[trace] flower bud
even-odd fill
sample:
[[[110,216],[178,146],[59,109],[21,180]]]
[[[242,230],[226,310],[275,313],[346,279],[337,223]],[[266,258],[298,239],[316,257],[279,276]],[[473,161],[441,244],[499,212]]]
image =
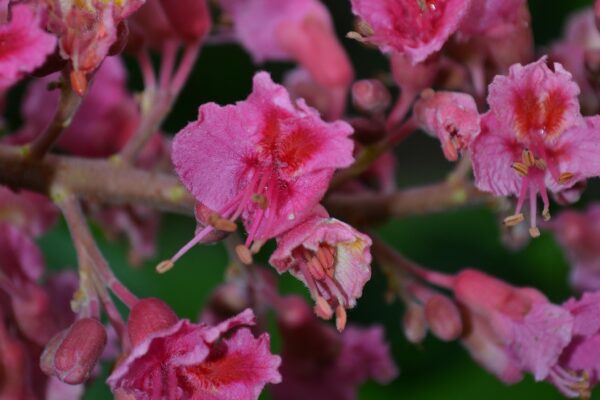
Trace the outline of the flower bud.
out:
[[[425,303],[425,317],[433,334],[441,340],[446,341],[451,341],[456,339],[461,335],[463,327],[460,312],[456,304],[447,297],[440,294],[435,294]]]
[[[391,58],[391,70],[395,81],[403,91],[408,91],[415,95],[419,93],[424,89],[430,87],[435,79],[439,71],[439,60],[436,58],[426,60],[425,62],[414,65],[411,62],[406,56],[400,53],[394,53]]]
[[[181,36],[183,40],[193,42],[201,40],[207,35],[211,28],[211,21],[210,12],[206,0],[179,0],[175,1],[169,0],[160,0],[167,17],[171,23],[173,29]]]
[[[403,318],[402,323],[406,339],[411,343],[416,344],[420,343],[425,339],[427,332],[427,320],[426,322],[423,306],[417,303],[411,301],[407,306]]]
[[[169,306],[161,300],[156,298],[147,298],[139,301],[132,307],[129,315],[127,327],[130,340],[134,347],[141,342],[151,334],[158,331],[165,329],[175,324],[178,320],[177,316]]]
[[[381,81],[374,79],[370,79],[366,80],[360,80],[354,83],[352,87],[352,95],[353,103],[357,109],[370,114],[377,114],[383,112],[390,104],[391,100],[391,96],[388,90]]]
[[[98,360],[107,342],[107,334],[105,328],[98,320],[91,318],[83,318],[78,320],[67,329],[54,336],[47,345],[40,359],[40,367],[47,375],[54,376],[65,383],[74,385],[82,383],[88,379]]]

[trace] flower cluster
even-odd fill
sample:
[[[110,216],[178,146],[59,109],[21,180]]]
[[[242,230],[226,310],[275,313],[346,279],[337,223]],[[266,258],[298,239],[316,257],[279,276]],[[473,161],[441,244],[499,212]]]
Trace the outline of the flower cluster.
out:
[[[534,47],[530,10],[526,0],[347,0],[339,3],[311,0],[0,0],[0,399],[81,399],[89,383],[108,371],[106,383],[117,400],[257,399],[266,391],[273,399],[357,399],[360,386],[371,379],[383,386],[399,376],[394,356],[398,328],[359,325],[393,309],[377,302],[386,283],[385,300],[404,306],[401,328],[408,343],[422,344],[429,334],[442,342],[458,341],[481,367],[508,385],[521,381],[526,374],[555,386],[565,397],[589,399],[600,380],[600,203],[594,203],[594,178],[600,176],[600,0],[567,18],[563,36],[541,52]],[[537,287],[516,286],[473,267],[441,273],[417,264],[385,242],[395,240],[378,226],[393,227],[397,219],[479,204],[493,215],[513,251],[543,234],[553,235],[571,267],[569,283],[577,295],[556,304]],[[193,301],[204,293],[180,294],[186,305],[200,311],[197,318],[180,318],[166,301],[145,293],[157,286],[142,287],[138,269],[121,275],[136,278],[135,290],[149,297],[138,298],[116,275],[118,249],[105,259],[88,218],[110,242],[127,239],[127,264],[164,273],[194,257],[182,257],[201,245],[216,244],[226,250],[228,262],[224,279],[201,308]],[[189,98],[197,106],[196,78],[214,51],[201,52],[203,47],[239,44],[238,56],[257,66],[246,93],[222,106],[207,98],[187,124],[180,122]],[[195,229],[174,256],[157,263],[167,235],[186,228],[175,222],[161,223],[161,211],[194,215]],[[426,175],[408,161],[436,166],[435,153],[454,164],[447,178],[435,184],[403,188]],[[55,247],[77,262],[77,273],[61,269],[52,245],[67,225],[73,248]],[[421,130],[423,147],[412,154],[395,148]],[[356,62],[371,51],[382,52],[377,72]],[[550,212],[580,201],[588,208]],[[355,23],[345,39],[337,33],[349,26],[347,17]],[[161,293],[179,294],[162,280]],[[220,75],[219,95],[227,91],[226,78]],[[51,255],[47,271],[42,247]],[[458,231],[451,243],[466,242]],[[191,273],[180,266],[175,274]]]

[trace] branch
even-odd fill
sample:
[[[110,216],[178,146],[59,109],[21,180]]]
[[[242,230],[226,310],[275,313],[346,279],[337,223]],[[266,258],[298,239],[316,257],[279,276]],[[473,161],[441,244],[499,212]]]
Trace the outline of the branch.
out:
[[[73,157],[49,155],[42,160],[27,160],[19,148],[0,145],[0,183],[11,187],[27,189],[49,195],[53,187],[60,187],[68,189],[82,199],[117,205],[125,204],[142,205],[161,210],[190,215],[193,213],[194,199],[181,185],[175,176],[161,173],[154,173],[104,160],[96,160]]]
[[[412,188],[385,195],[367,193],[363,194],[331,194],[324,202],[327,209],[333,214],[341,217],[354,225],[371,225],[385,221],[391,218],[399,218],[411,215],[418,215],[444,211],[450,209],[481,204],[488,204],[494,206],[499,204],[499,200],[489,194],[481,192],[475,188],[472,183],[462,182],[443,182],[421,187]]]

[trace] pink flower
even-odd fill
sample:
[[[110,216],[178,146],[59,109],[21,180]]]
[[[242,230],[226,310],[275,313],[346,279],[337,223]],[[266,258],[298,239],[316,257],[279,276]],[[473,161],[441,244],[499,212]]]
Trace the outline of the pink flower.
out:
[[[504,221],[510,226],[524,220],[521,211],[525,200],[529,197],[531,222],[530,234],[535,237],[540,233],[536,225],[537,213],[536,197],[540,193],[544,206],[542,214],[546,220],[550,218],[547,188],[555,192],[571,187],[580,180],[600,175],[600,117],[581,118],[577,97],[580,90],[560,64],[554,64],[554,70],[549,69],[543,58],[536,62],[523,66],[519,64],[512,66],[508,76],[497,76],[491,84],[489,97],[490,111],[483,116],[481,133],[472,145],[473,164],[477,188],[502,196],[513,194],[518,196],[516,213]]]
[[[587,114],[595,114],[600,107],[598,96],[598,90],[594,87],[590,81],[588,72],[586,68],[586,52],[600,50],[600,34],[596,26],[594,14],[592,9],[586,9],[575,13],[568,18],[564,31],[563,38],[559,41],[552,44],[549,56],[551,60],[561,63],[572,75],[581,90],[579,97],[583,112]]]
[[[371,259],[370,249],[371,239],[344,223],[328,216],[325,210],[319,206],[310,218],[281,235],[277,240],[278,247],[271,256],[269,262],[281,273],[289,271],[307,286],[313,299],[316,303],[315,312],[324,319],[331,318],[335,309],[337,329],[342,331],[346,323],[346,309],[354,307],[357,299],[361,296],[363,287],[371,275],[370,265]]]
[[[370,31],[364,40],[377,46],[385,53],[395,51],[405,54],[413,64],[421,62],[434,53],[439,51],[452,34],[457,30],[463,18],[469,9],[471,1],[467,0],[356,0],[352,0],[352,12],[367,23]]]
[[[203,324],[193,324],[186,320],[177,320],[167,306],[160,307],[154,304],[148,310],[146,300],[141,300],[131,311],[128,327],[133,349],[107,379],[113,392],[129,394],[140,400],[157,398],[188,399],[239,399],[244,400],[257,399],[265,384],[281,382],[278,370],[280,358],[269,353],[269,337],[266,333],[256,339],[247,327],[254,325],[254,315],[250,309],[214,327]]]
[[[144,0],[107,1],[97,0],[76,1],[72,0],[63,1],[55,0],[49,0],[48,29],[58,36],[61,56],[72,63],[73,70],[70,75],[72,87],[78,94],[83,95],[87,88],[87,75],[98,68],[118,39],[118,24],[142,5]]]
[[[183,183],[199,202],[216,212],[221,219],[236,220],[240,215],[248,231],[247,246],[255,240],[267,240],[282,233],[302,220],[318,202],[325,192],[335,169],[347,166],[353,161],[352,154],[353,143],[348,137],[353,130],[347,123],[340,121],[328,123],[321,120],[314,109],[308,108],[302,99],[292,103],[286,90],[281,86],[273,83],[266,72],[255,75],[253,91],[247,100],[223,107],[210,102],[200,107],[198,120],[189,124],[176,135],[173,144],[172,159],[176,170]],[[173,262],[213,229],[209,227],[201,232],[172,258]]]
[[[62,135],[58,143],[60,148],[76,155],[87,157],[107,157],[119,151],[135,131],[139,121],[139,112],[137,104],[127,90],[127,79],[125,67],[119,57],[107,57],[95,75],[94,83],[85,98],[77,113]],[[58,104],[58,91],[49,91],[47,87],[58,76],[50,76],[43,79],[35,81],[28,88],[22,108],[22,116],[27,123],[13,140],[20,143],[28,141],[40,134],[51,120]]]
[[[496,321],[502,318],[509,320],[521,321],[536,303],[547,304],[546,298],[537,290],[529,288],[515,288],[504,282],[476,270],[467,269],[461,272],[454,278],[453,288],[455,297],[459,304],[463,306],[464,314],[464,324],[470,328],[465,330],[462,342],[473,358],[487,370],[506,383],[513,383],[522,379],[522,367],[514,358],[506,344],[505,337],[501,335],[506,329],[500,330]]]
[[[414,104],[414,116],[421,129],[431,135],[436,135],[442,144],[442,148],[447,159],[451,161],[457,160],[459,152],[465,151],[479,134],[480,130],[480,122],[479,115],[475,101],[470,95],[456,92],[441,92],[425,91],[420,99]]]
[[[470,36],[482,35],[494,36],[496,37],[505,35],[518,28],[522,21],[521,17],[523,8],[527,8],[527,4],[525,0],[480,0],[472,2],[470,9],[463,21],[460,28],[460,33]]]
[[[39,194],[23,190],[17,194],[4,186],[0,186],[0,223],[4,223],[9,224],[32,236],[38,236],[49,230],[54,224],[58,217],[58,210],[49,199]]]
[[[0,11],[0,91],[10,86],[19,80],[26,74],[31,72],[43,64],[49,54],[53,52],[56,45],[56,38],[42,29],[40,25],[40,18],[39,13],[33,10],[28,4],[15,4],[10,9],[11,19],[6,21],[5,9],[8,5],[3,0]]]
[[[580,291],[600,290],[600,204],[593,204],[584,212],[572,210],[563,211],[558,217],[548,224],[565,253],[571,267],[570,281],[573,287]]]
[[[282,363],[281,370],[284,382],[271,388],[274,400],[288,399],[341,400],[351,400],[357,398],[358,387],[369,379],[373,379],[382,384],[388,383],[397,376],[398,371],[391,357],[389,345],[385,341],[383,328],[379,326],[367,328],[350,326],[340,336],[330,327],[320,322],[312,315],[303,298],[290,296],[282,300],[281,309],[278,315],[283,343]]]
[[[329,118],[338,119],[343,111],[345,95],[353,78],[353,69],[349,59],[336,36],[330,16],[325,6],[316,0],[221,0],[222,7],[233,18],[235,35],[257,63],[269,60],[295,60],[310,74],[315,83],[331,92],[329,96],[334,100],[334,107]]]

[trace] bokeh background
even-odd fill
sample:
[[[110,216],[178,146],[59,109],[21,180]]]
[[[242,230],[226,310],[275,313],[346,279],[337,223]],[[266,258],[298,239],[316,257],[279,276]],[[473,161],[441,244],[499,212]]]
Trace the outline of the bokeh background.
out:
[[[498,216],[484,208],[470,208],[445,213],[391,221],[378,229],[387,241],[418,263],[441,271],[454,272],[465,267],[476,267],[516,284],[538,287],[555,302],[560,302],[572,295],[567,285],[568,266],[561,252],[550,235],[544,234],[521,250],[514,252],[508,250],[501,243]],[[366,286],[363,297],[349,315],[350,322],[361,324],[383,323],[402,375],[386,388],[370,382],[361,388],[360,399],[506,399],[559,399],[563,397],[550,385],[545,383],[536,384],[529,378],[508,388],[474,363],[458,343],[443,343],[430,337],[419,347],[411,345],[404,339],[400,324],[403,309],[399,303],[388,304],[384,301],[385,281],[375,264],[373,278]],[[154,270],[156,261],[170,257],[193,233],[195,224],[192,219],[167,214],[164,218],[158,245],[159,253],[155,261],[147,262],[139,269],[132,269],[127,262],[127,249],[123,243],[107,242],[99,230],[95,230],[101,247],[117,275],[139,296],[155,296],[164,299],[183,317],[195,319],[210,293],[222,280],[227,259],[224,248],[220,245],[197,247],[191,251],[166,275],[158,275]],[[164,125],[165,132],[176,132],[196,116],[197,107],[204,102],[213,101],[224,104],[245,98],[250,90],[251,78],[257,69],[269,70],[276,81],[280,81],[283,73],[294,66],[282,63],[254,66],[245,51],[233,44],[205,48],[173,112]],[[442,156],[438,142],[424,135],[414,135],[397,149],[397,174],[399,187],[430,183],[443,179],[451,167]],[[542,55],[543,46],[560,36],[565,18],[571,11],[590,5],[592,0],[531,0],[530,5],[536,42]],[[65,224],[61,223],[40,241],[50,268],[74,268],[76,264],[75,254]],[[353,60],[358,78],[367,78],[388,71],[386,59],[375,50],[365,48],[355,42],[345,39],[344,43]],[[341,37],[352,28],[349,0],[327,0]],[[101,376],[86,394],[86,399],[111,399],[110,393]],[[281,292],[307,293],[300,284],[288,276],[281,276],[280,283]],[[600,198],[600,184],[592,181],[578,207]],[[141,80],[135,65],[129,61],[132,89],[141,89]],[[18,123],[18,92],[8,106],[12,120]],[[275,353],[280,343],[274,331],[273,345]]]

